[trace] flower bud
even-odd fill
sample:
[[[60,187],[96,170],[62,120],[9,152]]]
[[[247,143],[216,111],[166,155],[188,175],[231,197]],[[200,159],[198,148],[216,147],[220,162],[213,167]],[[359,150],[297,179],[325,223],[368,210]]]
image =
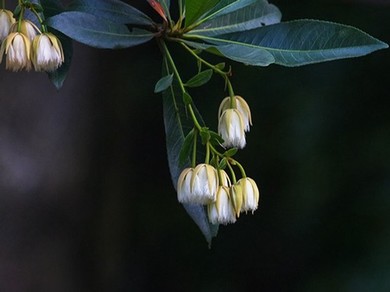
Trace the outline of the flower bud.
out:
[[[195,167],[193,175],[191,181],[191,186],[194,197],[193,200],[194,203],[207,204],[215,201],[216,197],[216,191],[219,184],[218,174],[215,168],[208,164],[200,164]]]
[[[36,36],[41,33],[40,31],[34,23],[28,20],[24,19],[20,21],[22,22],[21,23],[19,28],[18,22],[13,23],[10,29],[10,32],[19,32],[23,34],[32,42],[35,37]]]
[[[227,109],[223,111],[219,119],[218,131],[224,141],[223,146],[228,147],[244,148],[246,144],[244,128],[244,124],[241,115],[237,109]]]
[[[216,198],[216,202],[212,203],[208,205],[208,214],[209,220],[213,225],[218,223],[223,224],[234,223],[236,220],[235,214],[232,202],[230,198],[229,192],[229,188],[224,186],[219,186],[217,191]]]
[[[251,113],[250,109],[246,101],[240,96],[235,95],[235,102],[236,108],[240,113],[243,120],[245,132],[249,132],[250,128],[252,124]],[[219,112],[218,116],[220,117],[223,112],[227,109],[232,108],[231,105],[231,97],[226,97],[221,103],[219,108]]]
[[[31,67],[30,52],[31,44],[30,40],[23,34],[18,32],[13,32],[15,33],[10,33],[7,37],[3,42],[0,49],[0,62],[1,64],[4,54],[6,59],[6,69],[16,72],[17,71],[25,69],[28,71],[32,68]]]
[[[259,196],[259,190],[254,180],[250,178],[246,177],[239,180],[238,183],[242,187],[243,201],[241,209],[241,212],[245,211],[252,211],[252,213],[258,208]]]
[[[10,28],[13,23],[15,23],[15,20],[11,11],[5,9],[1,9],[0,12],[0,43],[7,37],[10,31]]]
[[[50,33],[42,33],[34,38],[32,45],[32,62],[36,71],[42,71],[51,72],[56,70],[64,61],[64,55],[61,43],[58,38],[54,35]]]

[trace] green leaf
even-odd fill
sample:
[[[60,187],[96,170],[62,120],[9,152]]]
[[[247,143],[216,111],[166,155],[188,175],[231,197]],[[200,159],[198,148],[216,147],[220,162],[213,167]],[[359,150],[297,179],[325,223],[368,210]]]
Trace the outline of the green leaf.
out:
[[[245,7],[254,3],[259,0],[222,0],[202,18],[202,22],[217,17],[230,13]]]
[[[204,14],[214,7],[217,3],[221,1],[222,0],[209,0],[205,1],[195,0],[187,0],[185,1],[186,15],[185,23],[187,27],[197,20]]]
[[[132,6],[118,0],[77,0],[72,2],[68,9],[69,10],[85,12],[108,20],[115,23],[123,24],[127,24],[144,25],[149,26],[155,23],[146,15]]]
[[[158,93],[163,91],[167,89],[170,85],[171,86],[173,79],[173,74],[169,74],[169,75],[163,77],[157,82],[155,86],[154,93]]]
[[[221,46],[230,45],[238,46],[233,50],[229,48],[230,52],[233,51],[235,57],[242,50],[245,54],[247,60],[251,58],[248,52],[266,51],[274,57],[275,63],[285,66],[297,66],[327,61],[345,58],[356,57],[365,55],[377,50],[387,48],[388,45],[356,28],[350,26],[317,20],[299,20],[266,26],[260,28],[242,32],[223,35],[216,37],[198,36],[203,40],[214,44],[219,51]],[[226,57],[232,57],[227,54]],[[258,57],[256,53],[254,57]]]
[[[43,11],[45,18],[48,18],[57,14],[61,13],[64,9],[62,5],[63,4],[59,2],[61,1],[55,0],[40,0],[41,5],[44,7],[44,11]]]
[[[245,45],[240,44],[236,44],[208,45],[208,44],[185,41],[185,43],[195,48],[206,50],[211,53],[229,58],[229,59],[249,65],[258,66],[267,66],[275,62],[275,60],[272,54],[266,50],[262,48],[255,48],[249,47]]]
[[[275,6],[269,3],[265,0],[260,0],[248,6],[224,15],[212,19],[203,23],[195,29],[189,32],[189,34],[196,34],[200,35],[211,36],[235,32],[253,29],[263,26],[278,23],[280,22],[282,16],[280,10]]]
[[[205,84],[211,79],[213,72],[213,70],[212,69],[208,69],[201,72],[194,76],[189,80],[185,83],[185,86],[190,87],[197,87],[201,86]]]
[[[228,150],[223,153],[224,156],[231,157],[235,155],[237,153],[238,149],[236,148],[232,148]]]
[[[192,150],[195,136],[195,133],[193,129],[192,129],[185,138],[183,143],[182,148],[179,155],[179,165],[181,166],[185,165],[188,161],[191,150]]]
[[[184,106],[181,100],[182,94],[175,77],[172,84],[168,89],[163,92],[163,101],[164,121],[166,137],[166,141],[168,161],[170,171],[173,184],[176,188],[178,178],[182,170],[190,164],[188,160],[185,166],[180,166],[180,152],[183,146],[184,142],[185,133],[188,133],[193,127],[192,123],[185,114]],[[216,236],[218,231],[218,225],[209,224],[206,208],[201,205],[183,204],[184,208],[200,229],[210,246],[211,244],[212,238]],[[166,75],[170,73],[165,68],[163,75]]]
[[[79,42],[93,47],[115,49],[135,46],[146,42],[150,40],[154,37],[154,34],[148,31],[139,29],[134,29],[131,31],[124,25],[110,22],[88,13],[72,11],[70,12],[64,12],[47,19],[46,24],[51,27],[61,32],[71,38]]]

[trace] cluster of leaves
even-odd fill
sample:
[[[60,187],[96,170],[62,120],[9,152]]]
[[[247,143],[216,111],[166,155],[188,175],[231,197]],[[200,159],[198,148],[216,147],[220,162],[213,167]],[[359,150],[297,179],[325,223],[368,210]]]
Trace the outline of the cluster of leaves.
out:
[[[223,72],[224,64],[210,65],[208,69],[196,73],[194,77],[182,84],[178,74],[168,63],[169,52],[166,44],[170,42],[182,44],[195,58],[200,50],[224,57],[231,60],[254,66],[267,66],[274,63],[285,66],[297,66],[345,58],[362,56],[383,48],[388,48],[386,44],[351,26],[329,22],[310,19],[281,22],[281,13],[277,7],[264,0],[177,0],[179,18],[173,21],[170,0],[147,0],[161,17],[161,23],[156,23],[148,16],[130,5],[118,0],[76,0],[64,8],[59,0],[40,0],[46,19],[45,24],[60,37],[65,51],[65,63],[58,71],[51,73],[50,78],[57,87],[61,87],[71,62],[72,48],[72,39],[79,42],[93,47],[114,49],[133,47],[157,38],[164,54],[163,77],[155,86],[155,92],[163,92],[164,116],[169,165],[174,185],[188,158],[185,136],[191,137],[192,121],[188,119],[185,109],[186,103],[192,103],[191,99],[181,87],[189,88],[204,85],[211,77],[213,73],[221,73],[228,77],[228,72]],[[185,205],[186,210],[197,224],[209,242],[216,234],[217,226],[210,226],[203,206]]]

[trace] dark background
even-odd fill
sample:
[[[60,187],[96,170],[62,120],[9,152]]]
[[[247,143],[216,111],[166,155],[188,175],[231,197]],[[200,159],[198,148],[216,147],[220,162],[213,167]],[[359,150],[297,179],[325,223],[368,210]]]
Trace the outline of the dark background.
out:
[[[389,50],[383,50],[364,57],[296,68],[285,68],[273,65],[267,68],[252,68],[232,62],[234,90],[247,100],[253,112],[254,125],[247,137],[248,145],[238,156],[250,176],[257,181],[261,189],[260,209],[252,215],[244,215],[235,224],[221,227],[211,249],[177,200],[170,178],[166,158],[161,96],[153,93],[154,84],[160,78],[161,54],[153,42],[139,47],[120,51],[97,50],[76,43],[73,63],[64,87],[58,92],[43,74],[22,72],[17,74],[0,70],[0,291],[333,291],[390,291],[390,181]],[[390,39],[390,7],[387,1],[275,1],[285,20],[304,18],[322,19],[353,25],[388,43]],[[192,93],[207,123],[215,127],[218,105],[224,96],[222,82],[216,77],[209,85]],[[186,58],[179,53],[177,61],[186,75]],[[129,1],[145,11],[153,13],[143,2]],[[213,62],[221,61],[210,56]]]

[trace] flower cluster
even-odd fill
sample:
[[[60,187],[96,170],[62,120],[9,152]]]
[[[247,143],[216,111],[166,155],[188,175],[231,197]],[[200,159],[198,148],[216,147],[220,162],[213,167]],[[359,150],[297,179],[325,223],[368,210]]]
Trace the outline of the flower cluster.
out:
[[[225,170],[215,168],[208,164],[200,164],[193,168],[187,168],[183,170],[178,180],[177,189],[178,201],[182,203],[207,205],[208,215],[209,221],[213,224],[223,224],[234,223],[241,213],[250,211],[253,212],[257,209],[259,200],[259,190],[254,180],[248,177],[244,177],[232,184],[228,175]]]
[[[258,208],[259,198],[259,190],[254,180],[246,176],[244,169],[238,162],[231,157],[235,153],[237,149],[229,150],[223,154],[218,152],[214,147],[210,146],[208,141],[205,148],[210,147],[213,157],[210,162],[207,154],[206,163],[199,164],[194,167],[184,169],[179,177],[177,185],[177,191],[178,201],[182,203],[206,205],[209,221],[213,224],[223,224],[234,223],[242,212],[254,211]],[[222,102],[219,108],[219,134],[223,140],[222,146],[227,147],[243,148],[246,144],[245,135],[252,123],[250,108],[246,102],[242,97],[233,95],[232,97],[226,97]],[[235,173],[232,166],[239,166],[243,177],[237,181]],[[231,173],[231,178],[225,170],[227,167]]]
[[[35,24],[28,20],[22,19],[16,22],[11,11],[3,9],[0,12],[0,39],[1,43],[0,52],[0,64],[5,57],[6,69],[16,72],[23,70],[30,71],[33,67],[35,71],[42,71],[51,72],[56,70],[64,61],[64,55],[61,43],[55,35],[44,30],[42,32]]]

